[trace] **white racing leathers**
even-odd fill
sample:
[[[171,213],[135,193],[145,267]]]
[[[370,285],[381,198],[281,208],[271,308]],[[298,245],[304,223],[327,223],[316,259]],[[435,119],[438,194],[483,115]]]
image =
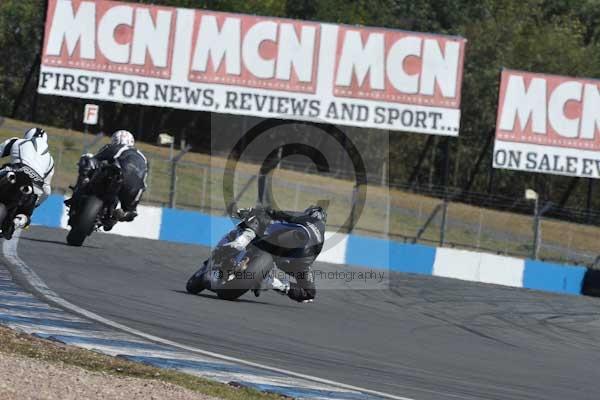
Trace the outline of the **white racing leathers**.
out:
[[[10,157],[9,165],[25,165],[35,172],[39,177],[43,183],[39,185],[33,185],[34,192],[37,196],[36,207],[40,205],[51,194],[51,182],[54,172],[54,160],[50,154],[47,141],[45,137],[36,137],[29,139],[11,138],[0,144],[0,157]]]

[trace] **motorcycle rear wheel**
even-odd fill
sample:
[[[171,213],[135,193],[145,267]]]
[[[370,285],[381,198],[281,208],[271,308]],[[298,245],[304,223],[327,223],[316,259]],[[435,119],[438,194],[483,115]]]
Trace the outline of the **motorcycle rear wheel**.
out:
[[[87,236],[89,236],[92,232],[96,223],[97,217],[103,206],[103,201],[95,196],[89,196],[85,201],[82,207],[76,217],[73,225],[67,236],[66,240],[69,245],[78,247],[82,246]]]

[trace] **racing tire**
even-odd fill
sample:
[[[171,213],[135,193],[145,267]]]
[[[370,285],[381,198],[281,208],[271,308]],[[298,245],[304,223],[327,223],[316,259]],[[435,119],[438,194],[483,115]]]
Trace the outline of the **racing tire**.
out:
[[[226,283],[219,289],[214,291],[220,299],[229,301],[237,299],[250,290],[259,287],[262,281],[273,267],[273,258],[270,254],[254,247],[248,253],[250,260],[246,269],[242,274],[240,278],[236,278],[231,281]]]
[[[186,291],[191,294],[198,294],[201,292],[206,288],[203,282],[203,278],[196,278],[195,276],[191,276],[187,282],[186,287]]]
[[[0,203],[0,226],[2,225],[8,213],[6,206],[4,204]]]
[[[0,204],[0,227],[3,227],[5,218],[7,217],[8,211],[5,205],[1,203]],[[4,233],[3,231],[3,236],[5,237]]]
[[[89,196],[85,201],[79,213],[76,217],[73,225],[66,238],[67,244],[78,247],[82,246],[87,236],[91,234],[95,226],[97,217],[103,206],[103,201],[95,196]]]
[[[200,270],[195,273],[189,278],[186,284],[186,291],[191,294],[198,294],[207,288],[205,284],[204,278],[204,274],[206,271],[206,266],[207,262],[206,260]]]

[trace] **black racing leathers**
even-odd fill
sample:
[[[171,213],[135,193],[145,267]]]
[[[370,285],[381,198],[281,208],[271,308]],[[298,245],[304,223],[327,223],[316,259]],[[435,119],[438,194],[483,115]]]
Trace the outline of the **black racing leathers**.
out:
[[[96,168],[99,163],[103,161],[111,162],[118,162],[121,168],[123,176],[123,184],[119,196],[121,206],[124,211],[135,211],[140,200],[142,194],[146,187],[145,182],[148,171],[148,163],[144,155],[134,147],[114,144],[108,144],[101,148],[97,154],[92,157],[87,156],[83,156],[80,161],[80,178],[87,176],[92,169]]]
[[[282,221],[286,223],[295,225],[306,234],[307,240],[302,247],[293,249],[280,256],[274,257],[278,268],[294,278],[296,282],[290,282],[290,288],[288,292],[288,297],[299,302],[315,299],[316,293],[316,288],[311,267],[317,257],[320,253],[324,243],[325,223],[302,212],[296,212],[273,210],[269,210],[268,214],[273,220]]]

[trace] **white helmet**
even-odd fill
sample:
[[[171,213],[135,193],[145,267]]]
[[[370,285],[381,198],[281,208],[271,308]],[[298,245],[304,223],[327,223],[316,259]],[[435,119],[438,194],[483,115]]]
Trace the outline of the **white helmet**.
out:
[[[111,143],[114,144],[129,146],[134,146],[135,144],[135,140],[133,135],[129,131],[125,130],[119,130],[112,134]]]
[[[37,128],[32,128],[25,133],[24,138],[26,140],[30,140],[34,139],[38,140],[42,140],[47,143],[48,137],[46,131],[41,128],[39,128],[35,127]]]

